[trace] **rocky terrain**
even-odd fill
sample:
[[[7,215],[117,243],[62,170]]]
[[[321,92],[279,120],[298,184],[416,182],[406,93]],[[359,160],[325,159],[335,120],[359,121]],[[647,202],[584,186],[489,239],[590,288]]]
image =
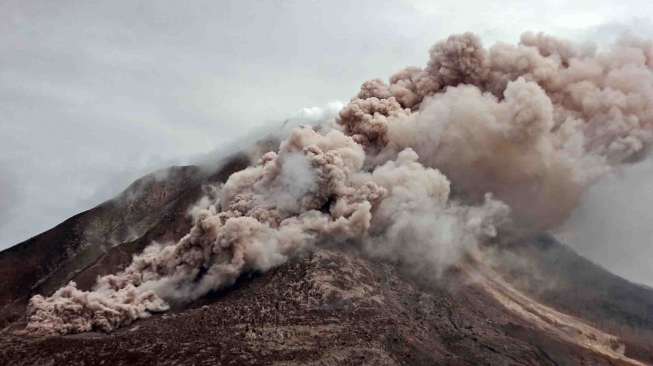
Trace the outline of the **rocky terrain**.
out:
[[[49,294],[72,279],[82,288],[89,288],[97,276],[124,268],[132,257],[152,241],[176,240],[189,230],[186,208],[202,194],[202,184],[220,181],[250,162],[246,155],[236,155],[213,174],[196,167],[177,167],[142,178],[115,199],[76,216],[42,234],[0,253],[0,364],[15,365],[152,365],[216,365],[301,365],[361,364],[384,365],[614,365],[653,364],[653,290],[622,279],[587,261],[546,234],[516,243],[503,243],[470,256],[438,278],[418,276],[401,264],[370,259],[348,246],[321,247],[264,274],[251,273],[241,277],[233,287],[135,323],[109,334],[93,332],[66,336],[32,337],[21,334],[27,300],[36,293]]]

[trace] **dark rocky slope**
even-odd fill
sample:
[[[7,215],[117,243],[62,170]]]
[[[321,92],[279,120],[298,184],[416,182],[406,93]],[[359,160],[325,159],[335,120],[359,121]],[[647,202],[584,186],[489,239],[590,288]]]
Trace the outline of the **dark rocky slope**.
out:
[[[459,282],[461,273],[451,272],[437,285],[416,282],[399,273],[395,266],[371,262],[341,250],[321,250],[263,275],[242,279],[236,287],[193,304],[188,308],[142,321],[111,334],[86,334],[38,339],[6,336],[0,345],[0,359],[9,364],[129,364],[325,364],[429,365],[576,364],[598,365],[628,364],[561,340],[535,327],[494,300],[478,285]]]

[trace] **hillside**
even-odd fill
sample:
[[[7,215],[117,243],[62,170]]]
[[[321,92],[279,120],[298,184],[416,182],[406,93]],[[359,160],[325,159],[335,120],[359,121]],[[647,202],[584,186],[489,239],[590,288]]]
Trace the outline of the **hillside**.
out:
[[[493,257],[491,269],[472,255],[437,279],[414,275],[399,263],[373,260],[351,248],[338,245],[321,247],[264,274],[250,273],[238,279],[237,285],[108,334],[92,332],[74,335],[37,338],[21,335],[27,299],[36,293],[49,294],[72,279],[87,290],[98,275],[113,273],[127,265],[132,256],[154,240],[162,242],[178,240],[191,226],[185,214],[188,206],[202,195],[202,184],[223,181],[230,173],[248,164],[248,158],[238,155],[211,175],[196,167],[176,167],[138,180],[117,198],[71,218],[52,229],[0,253],[0,313],[3,329],[0,344],[0,363],[16,365],[49,364],[181,364],[340,364],[419,365],[588,364],[653,364],[653,290],[622,279],[589,262],[547,235],[516,243],[502,244],[478,255]]]

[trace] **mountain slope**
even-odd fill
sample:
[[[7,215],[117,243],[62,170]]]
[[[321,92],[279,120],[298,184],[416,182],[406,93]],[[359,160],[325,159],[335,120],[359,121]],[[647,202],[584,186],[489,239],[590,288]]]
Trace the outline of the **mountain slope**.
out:
[[[187,232],[190,224],[184,215],[189,205],[201,196],[204,183],[223,181],[230,173],[248,165],[249,159],[240,154],[210,175],[195,167],[175,167],[162,174],[148,176],[134,183],[120,197],[76,216],[46,232],[0,253],[0,317],[4,328],[0,342],[0,364],[97,364],[102,361],[112,364],[336,364],[551,364],[653,364],[651,334],[653,327],[653,291],[620,278],[591,263],[547,235],[494,248],[491,257],[492,268],[485,269],[473,256],[438,278],[425,278],[404,270],[400,263],[385,263],[368,259],[350,248],[336,247],[319,249],[265,274],[244,276],[231,288],[109,334],[92,333],[32,339],[15,333],[24,325],[24,310],[29,297],[37,293],[48,294],[73,279],[83,288],[89,288],[98,275],[116,272],[152,241],[174,241]]]
[[[72,364],[95,364],[103,361],[112,364],[273,364],[424,364],[476,365],[483,364],[586,364],[590,365],[629,364],[561,340],[535,327],[497,302],[480,285],[461,282],[462,274],[454,271],[446,276],[447,281],[436,285],[416,282],[408,278],[391,265],[368,261],[351,252],[323,249],[263,275],[242,279],[236,287],[193,304],[188,308],[142,321],[112,334],[86,334],[32,340],[13,336],[4,339],[0,358],[12,364],[40,364],[50,360]]]
[[[33,295],[39,293],[50,293],[71,280],[75,280],[84,288],[90,288],[98,274],[112,273],[118,268],[129,263],[132,255],[139,252],[153,240],[164,241],[176,240],[188,231],[189,225],[186,219],[187,207],[201,197],[203,184],[224,180],[232,173],[245,167],[249,162],[246,156],[237,154],[215,171],[209,174],[194,166],[174,167],[148,175],[136,181],[117,197],[98,206],[74,216],[53,228],[26,241],[0,252],[0,275],[3,285],[0,289],[0,328],[23,316],[27,300]]]

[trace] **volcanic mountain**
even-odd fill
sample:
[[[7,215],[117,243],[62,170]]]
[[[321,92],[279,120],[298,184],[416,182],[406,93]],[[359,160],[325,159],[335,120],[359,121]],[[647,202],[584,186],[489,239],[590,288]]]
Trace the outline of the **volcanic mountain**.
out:
[[[25,308],[30,297],[36,293],[49,294],[73,279],[83,289],[89,289],[97,276],[116,272],[129,264],[131,257],[153,241],[177,240],[191,225],[184,212],[202,194],[202,184],[219,181],[250,163],[245,155],[231,157],[217,173],[205,174],[195,166],[176,167],[139,179],[117,198],[74,216],[52,229],[0,253],[2,336],[0,342],[0,363],[8,365],[87,364],[257,364],[279,364],[532,365],[603,365],[653,364],[653,289],[624,280],[589,262],[545,233],[516,243],[502,243],[491,268],[470,257],[435,281],[419,278],[398,263],[371,260],[357,251],[335,245],[320,248],[263,274],[250,273],[240,277],[234,286],[110,333],[96,332],[39,338],[16,334],[25,324]]]
[[[653,365],[653,289],[627,281],[584,259],[551,234],[565,222],[594,181],[646,158],[653,140],[653,41],[625,37],[606,50],[528,32],[518,45],[497,44],[486,50],[475,34],[453,35],[432,47],[426,68],[406,67],[385,81],[376,79],[365,82],[356,96],[335,116],[309,125],[291,126],[257,143],[198,166],[171,167],[134,181],[122,194],[0,254],[0,363],[13,365],[88,364],[227,364],[534,365]]]

